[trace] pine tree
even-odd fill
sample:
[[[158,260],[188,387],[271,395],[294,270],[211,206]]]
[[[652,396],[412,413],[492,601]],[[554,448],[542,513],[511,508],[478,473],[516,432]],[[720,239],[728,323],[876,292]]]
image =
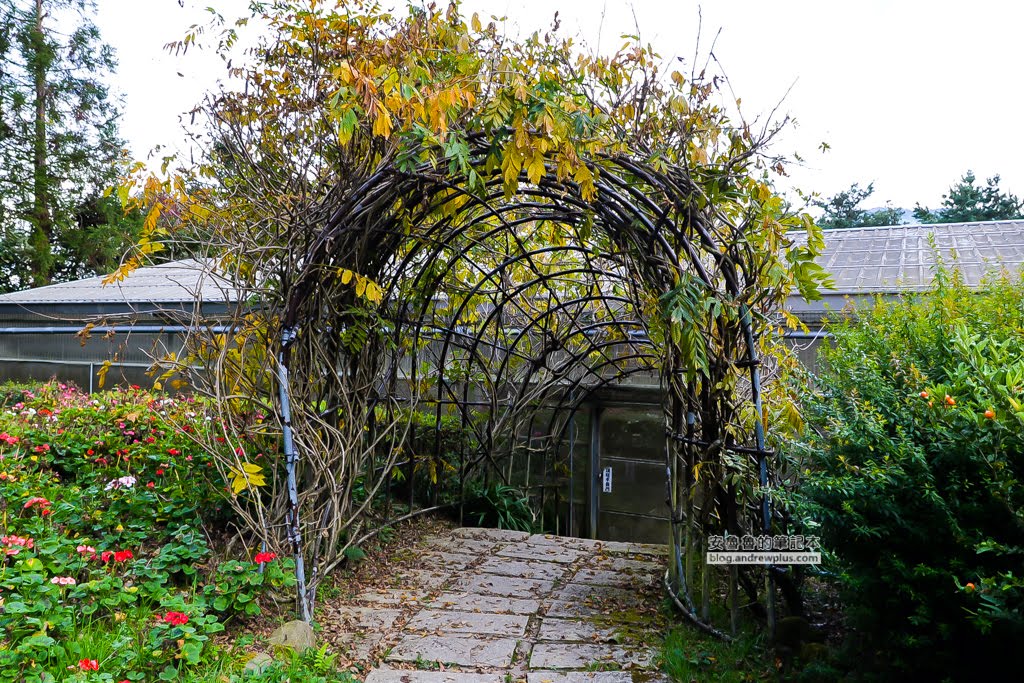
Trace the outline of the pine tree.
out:
[[[90,16],[96,9],[92,0],[0,0],[0,263],[15,265],[0,275],[0,292],[79,277],[107,269],[113,252],[131,240],[132,222],[121,220],[118,211],[108,211],[103,221],[95,221],[96,207],[111,208],[101,192],[115,177],[123,146],[116,129],[120,110],[104,79],[117,67],[112,48],[104,44]]]
[[[999,188],[1000,176],[996,175],[986,180],[984,186],[975,184],[977,179],[973,171],[968,170],[960,180],[951,186],[948,194],[944,194],[941,208],[933,211],[918,204],[914,211],[915,218],[926,223],[949,223],[993,221],[1018,219],[1024,217],[1024,203],[1016,196]]]

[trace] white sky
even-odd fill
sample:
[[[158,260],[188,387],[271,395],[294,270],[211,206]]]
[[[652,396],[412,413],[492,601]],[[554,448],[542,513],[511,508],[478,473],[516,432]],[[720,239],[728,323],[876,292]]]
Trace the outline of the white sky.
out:
[[[636,0],[528,0],[464,0],[463,12],[508,16],[508,31],[521,34],[548,27],[555,10],[561,11],[562,31],[608,51],[619,47],[622,33],[633,33],[638,22],[642,40],[652,43],[664,57],[684,56],[689,66],[698,32],[698,9],[703,10],[703,46],[722,28],[715,51],[749,117],[770,111],[793,85],[780,110],[799,121],[777,143],[777,152],[801,154],[807,166],[789,168],[797,186],[829,195],[854,183],[875,182],[875,193],[867,203],[871,208],[887,201],[911,209],[916,201],[935,207],[948,187],[969,168],[982,178],[1000,173],[1003,188],[1024,195],[1024,136],[1018,127],[1024,96],[1019,80],[1024,61],[1024,43],[1018,35],[1024,22],[1024,4],[1005,0],[861,0],[853,4],[818,0]],[[223,71],[219,61],[203,54],[174,58],[162,50],[163,44],[180,38],[189,24],[206,20],[201,8],[212,5],[235,17],[247,3],[240,0],[185,0],[183,9],[176,0],[98,0],[98,24],[106,42],[118,51],[120,66],[116,87],[126,96],[122,130],[136,156],[142,159],[154,145],[180,146],[178,115],[192,106]],[[832,146],[828,153],[817,150],[822,141]]]

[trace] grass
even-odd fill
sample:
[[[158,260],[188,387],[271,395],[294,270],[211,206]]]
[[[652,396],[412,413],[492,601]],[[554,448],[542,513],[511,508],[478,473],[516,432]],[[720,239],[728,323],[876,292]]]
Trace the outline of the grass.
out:
[[[661,666],[673,681],[684,682],[705,682],[739,683],[774,679],[776,675],[773,658],[761,633],[742,632],[731,642],[723,641],[686,625],[676,625],[667,634],[662,647]]]

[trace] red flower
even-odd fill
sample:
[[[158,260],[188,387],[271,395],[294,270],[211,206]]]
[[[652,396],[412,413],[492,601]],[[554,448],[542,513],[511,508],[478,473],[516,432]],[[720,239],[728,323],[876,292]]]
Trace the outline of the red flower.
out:
[[[38,506],[40,508],[45,511],[51,504],[49,500],[43,497],[32,497],[24,504],[23,508],[27,509]]]
[[[180,454],[179,450],[175,448],[171,448],[167,451],[171,456],[176,456]]]
[[[132,551],[128,550],[124,550],[122,551],[118,551],[114,553],[114,558],[115,562],[123,562],[130,559],[133,559],[133,555]]]
[[[99,668],[98,661],[94,659],[81,659],[78,663],[80,670],[85,671],[98,671]]]
[[[272,552],[260,552],[255,555],[254,561],[257,563],[262,564],[276,559],[276,553]]]
[[[154,482],[151,481],[146,484],[147,488],[153,489],[155,486]]]
[[[185,624],[190,620],[186,614],[179,612],[167,612],[163,617],[163,622],[176,626]]]
[[[113,558],[115,553],[112,551],[103,551],[101,554],[101,561],[105,563],[108,562]]]
[[[166,472],[162,469],[157,469],[156,471],[156,475],[160,476],[164,474]]]
[[[86,454],[91,456],[95,454],[95,451],[92,449],[88,449]]]
[[[43,445],[38,445],[34,447],[34,452],[41,453],[46,452],[50,450],[50,444],[41,444]]]

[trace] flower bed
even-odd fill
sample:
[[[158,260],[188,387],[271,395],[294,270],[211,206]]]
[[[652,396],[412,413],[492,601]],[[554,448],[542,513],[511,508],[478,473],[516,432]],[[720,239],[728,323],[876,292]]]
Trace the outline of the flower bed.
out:
[[[0,387],[0,513],[3,523],[0,539],[0,681],[81,681],[230,680],[244,659],[212,644],[211,637],[260,612],[268,591],[294,586],[293,562],[255,547],[245,556],[216,561],[210,547],[221,538],[230,515],[224,483],[208,458],[177,425],[197,430],[211,429],[203,404],[192,398],[175,398],[134,388],[89,395],[65,384],[50,383],[32,387]],[[273,669],[259,680],[274,680]]]

